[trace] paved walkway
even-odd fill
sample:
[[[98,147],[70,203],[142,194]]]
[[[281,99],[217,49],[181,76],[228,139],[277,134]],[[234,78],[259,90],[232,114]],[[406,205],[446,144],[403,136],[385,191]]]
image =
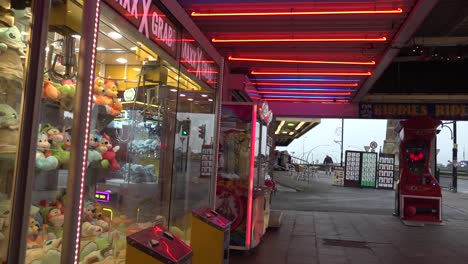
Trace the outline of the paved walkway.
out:
[[[231,253],[231,264],[284,264],[311,264],[315,263],[326,264],[337,264],[354,263],[358,264],[381,263],[427,264],[432,263],[468,263],[468,221],[452,219],[446,221],[445,225],[439,226],[409,227],[402,224],[397,217],[386,215],[373,215],[346,213],[286,211],[281,228],[277,230],[269,230],[261,244],[248,255],[237,253]]]
[[[282,225],[278,230],[269,230],[260,245],[248,254],[237,252],[231,252],[231,264],[307,264],[335,264],[402,263],[406,264],[451,263],[468,263],[468,194],[443,192],[443,208],[444,224],[440,226],[409,227],[402,224],[398,218],[391,215],[393,211],[393,191],[338,187],[330,186],[331,182],[324,178],[330,176],[319,176],[319,181],[310,182],[307,186],[308,192],[292,192],[286,188],[281,188],[277,195],[273,197],[273,208],[285,210]]]

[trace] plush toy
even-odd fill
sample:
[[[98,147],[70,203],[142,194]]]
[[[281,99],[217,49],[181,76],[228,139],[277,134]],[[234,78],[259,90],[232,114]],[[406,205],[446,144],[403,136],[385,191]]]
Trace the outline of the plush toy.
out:
[[[0,104],[0,152],[16,152],[16,147],[18,143],[18,136],[19,120],[17,112],[10,106],[6,104]]]
[[[86,264],[95,263],[99,261],[103,261],[106,257],[110,256],[112,252],[112,245],[107,246],[109,247],[103,249],[94,251],[90,253],[85,257],[84,257],[82,261],[80,261],[80,264]]]
[[[62,238],[59,239],[54,239],[46,241],[43,246],[39,248],[29,249],[26,251],[26,255],[25,264],[60,264]]]
[[[0,27],[0,55],[4,52],[6,52],[9,48],[14,50],[18,52],[20,55],[24,55],[24,51],[23,50],[25,46],[21,38],[21,34],[17,27],[13,26],[14,27]]]
[[[126,230],[129,225],[130,225],[132,221],[129,219],[128,219],[126,215],[121,215],[117,217],[114,217],[111,221],[112,227],[121,230]]]
[[[120,114],[122,109],[122,105],[118,100],[118,91],[117,84],[114,82],[116,81],[108,80],[105,83],[105,95],[112,100],[111,101],[110,103],[106,104],[106,109],[108,114],[115,116],[119,115]]]
[[[42,130],[42,131],[47,133],[49,140],[51,143],[51,147],[52,155],[57,158],[59,162],[59,166],[64,168],[68,168],[69,161],[70,159],[70,152],[63,149],[64,139],[64,135],[60,130],[55,127],[50,125],[46,125]]]
[[[62,237],[63,232],[62,228],[64,223],[64,208],[62,203],[58,200],[52,203],[48,203],[43,199],[39,204],[42,208],[42,214],[44,215],[45,221],[44,221],[46,225],[44,227],[46,231],[48,238],[53,238]]]
[[[8,200],[0,200],[0,258],[3,256],[7,256],[8,242],[10,221],[11,211],[11,202]]]
[[[43,82],[42,97],[45,98],[53,100],[57,100],[60,98],[61,94],[60,90],[55,86],[53,82],[47,80]]]
[[[116,152],[121,148],[118,146],[113,147],[110,138],[107,134],[104,134],[101,139],[101,141],[98,146],[97,149],[101,154],[103,159],[101,163],[104,168],[106,168],[110,167],[111,170],[115,171],[120,169],[120,166],[116,159]]]
[[[71,129],[66,129],[65,131],[64,129],[63,135],[64,133],[64,138],[63,149],[67,151],[70,151],[71,149]]]
[[[71,80],[67,80],[58,85],[57,83],[57,88],[60,92],[61,94],[60,99],[60,103],[63,108],[70,111],[73,109],[73,104],[76,91],[76,84]]]
[[[88,146],[89,144],[87,162],[87,166],[89,166],[94,162],[101,161],[102,157],[101,153],[97,150],[95,149],[98,147],[101,140],[101,135],[96,131],[92,131],[89,136],[89,141]]]
[[[56,157],[52,155],[51,151],[50,150],[50,142],[49,144],[47,133],[43,132],[40,132],[38,136],[37,146],[36,157],[36,167],[40,170],[48,171],[56,169],[58,167],[59,163]]]
[[[89,201],[85,201],[84,203],[83,216],[83,221],[87,221],[88,222],[93,221],[94,218],[95,208],[93,203]]]
[[[112,99],[110,97],[106,96],[105,95],[104,79],[99,77],[95,79],[93,89],[93,102],[97,105],[108,105],[112,103]]]
[[[86,239],[90,238],[94,238],[103,232],[103,228],[97,225],[93,225],[92,223],[88,222],[84,222],[82,225],[81,230],[81,234],[82,238],[86,238]]]

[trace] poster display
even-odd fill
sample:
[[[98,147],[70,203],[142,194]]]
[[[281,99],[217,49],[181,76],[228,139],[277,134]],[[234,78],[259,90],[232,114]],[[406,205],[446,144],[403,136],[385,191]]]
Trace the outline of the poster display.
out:
[[[201,161],[201,165],[200,172],[201,177],[209,177],[212,175],[213,161],[213,152],[212,145],[202,145]]]
[[[395,155],[393,154],[389,154],[381,153],[379,156],[379,162],[377,184],[377,188],[382,189],[393,189],[394,187],[394,177]]]
[[[332,185],[337,186],[343,186],[344,184],[344,167],[338,166],[334,168],[333,180]]]
[[[376,183],[377,161],[377,153],[369,152],[362,152],[361,174],[361,178],[360,183],[361,187],[367,187],[374,188],[376,187]]]
[[[346,151],[345,168],[345,173],[344,186],[351,186],[358,187],[359,185],[360,180],[361,158],[361,152],[357,151]]]

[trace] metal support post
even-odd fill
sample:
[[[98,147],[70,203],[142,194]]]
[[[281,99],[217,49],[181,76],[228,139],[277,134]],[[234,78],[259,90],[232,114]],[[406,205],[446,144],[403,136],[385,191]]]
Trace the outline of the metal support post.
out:
[[[344,119],[342,119],[341,134],[341,150],[340,165],[342,168],[343,164],[343,149],[344,141],[343,142],[344,135]]]
[[[455,194],[457,191],[457,162],[458,164],[457,157],[457,147],[458,149],[457,142],[457,138],[456,121],[454,121],[453,124],[453,149],[452,168],[452,190]]]

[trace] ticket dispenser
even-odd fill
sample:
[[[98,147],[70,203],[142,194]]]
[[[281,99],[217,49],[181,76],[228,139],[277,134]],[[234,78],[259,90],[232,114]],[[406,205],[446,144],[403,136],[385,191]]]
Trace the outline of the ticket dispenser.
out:
[[[231,222],[216,212],[208,208],[194,210],[192,211],[191,244],[194,254],[193,259],[193,264],[225,264],[229,263],[229,247]]]
[[[192,249],[181,240],[159,226],[157,225],[133,234],[127,237],[126,263],[129,264],[137,263],[152,264],[190,264],[192,260]]]
[[[431,142],[436,134],[436,129],[442,122],[428,117],[418,117],[401,122],[402,129],[400,133],[400,176],[399,189],[400,217],[404,223],[417,222],[427,222],[438,223],[442,222],[442,214],[441,209],[442,197],[440,185],[431,172],[429,162],[430,158]]]

